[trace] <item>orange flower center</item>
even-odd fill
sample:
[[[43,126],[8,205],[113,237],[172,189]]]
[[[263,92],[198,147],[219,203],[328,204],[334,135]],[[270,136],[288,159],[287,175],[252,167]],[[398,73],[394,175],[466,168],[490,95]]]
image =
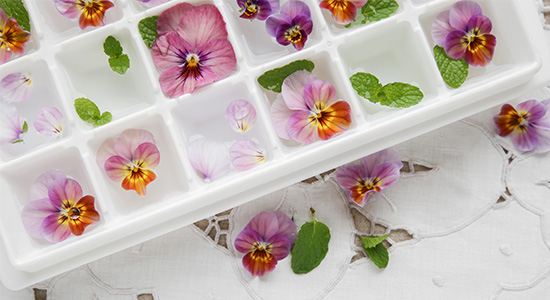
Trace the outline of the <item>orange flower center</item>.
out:
[[[262,242],[255,242],[253,245],[253,249],[254,249],[250,255],[251,259],[257,262],[259,262],[263,264],[269,264],[274,258],[272,254],[270,253],[272,249],[272,245]]]

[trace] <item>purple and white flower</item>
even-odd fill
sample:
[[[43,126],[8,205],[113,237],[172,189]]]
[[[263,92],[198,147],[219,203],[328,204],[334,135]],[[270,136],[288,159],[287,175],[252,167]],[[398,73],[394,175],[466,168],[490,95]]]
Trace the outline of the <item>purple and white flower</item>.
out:
[[[230,147],[229,152],[230,159],[232,164],[237,170],[241,171],[245,171],[265,162],[267,154],[265,150],[257,143],[251,140],[238,140]]]
[[[311,14],[308,6],[304,2],[296,0],[292,0],[287,2],[283,5],[280,13],[271,15],[266,21],[266,29],[269,35],[275,37],[278,43],[285,46],[291,44],[298,50],[302,50],[307,40],[313,29],[313,23],[311,19]]]
[[[52,136],[59,137],[62,135],[64,127],[64,118],[62,113],[55,107],[48,107],[41,109],[35,118],[34,123],[34,128],[41,134],[47,136]]]
[[[4,99],[7,103],[14,102],[22,102],[28,99],[31,95],[33,87],[33,81],[29,73],[25,74],[21,73],[13,73],[4,77],[0,82],[0,97]]]

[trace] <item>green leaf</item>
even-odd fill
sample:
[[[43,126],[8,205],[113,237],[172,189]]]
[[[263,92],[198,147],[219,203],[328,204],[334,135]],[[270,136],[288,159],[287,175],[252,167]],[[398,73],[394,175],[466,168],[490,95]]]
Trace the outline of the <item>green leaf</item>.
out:
[[[371,259],[376,266],[381,269],[385,268],[388,264],[389,260],[389,255],[388,251],[383,244],[380,243],[374,247],[370,248],[364,248],[364,249],[366,253]]]
[[[351,76],[350,79],[352,86],[357,92],[361,96],[369,100],[374,103],[380,102],[385,97],[383,93],[383,86],[379,82],[378,78],[372,74],[360,72]]]
[[[266,72],[257,79],[258,83],[267,90],[271,90],[275,92],[280,93],[284,79],[293,73],[300,70],[305,70],[311,72],[315,67],[313,62],[308,60],[298,60],[279,68],[274,69]]]
[[[25,142],[22,140],[24,139],[18,139],[18,140],[11,142],[11,144],[16,144]]]
[[[120,43],[117,39],[112,36],[108,36],[105,41],[103,45],[105,54],[109,56],[110,57],[116,57],[122,55],[123,51],[123,49]]]
[[[151,16],[153,17],[148,17],[141,20],[138,24],[138,28],[141,36],[145,44],[150,48],[151,48],[154,42],[158,37],[158,34],[156,29],[157,25],[158,16]]]
[[[364,237],[362,236],[360,237],[362,241],[363,248],[371,248],[375,247],[379,244],[383,242],[385,240],[391,235],[389,234],[385,234],[387,235],[379,236],[374,236]]]
[[[96,104],[90,100],[86,98],[77,98],[74,104],[76,112],[83,121],[93,124],[100,118],[100,111]]]
[[[104,112],[100,117],[98,120],[96,120],[95,124],[93,125],[98,126],[104,125],[108,123],[112,120],[112,114],[109,112]]]
[[[28,124],[25,120],[22,126],[22,131],[25,133],[29,132],[28,131]]]
[[[363,24],[367,22],[372,22],[381,20],[389,17],[397,11],[400,5],[394,0],[370,0],[362,7],[361,12],[364,17]]]
[[[324,224],[316,220],[314,215],[314,211],[312,208],[312,222],[304,223],[298,233],[297,239],[292,250],[291,267],[295,274],[304,274],[309,272],[318,266],[325,257],[328,250],[328,244],[331,237],[329,228]]]
[[[122,55],[114,57],[110,57],[109,60],[109,64],[112,70],[122,75],[126,73],[126,72],[130,66],[130,62],[129,58],[126,54],[122,54]]]
[[[30,32],[31,29],[30,24],[30,20],[28,12],[25,7],[22,0],[0,0],[0,6],[6,13],[10,17],[15,18],[17,22],[21,29]]]
[[[409,107],[418,104],[422,100],[424,96],[422,92],[418,87],[406,83],[396,82],[395,83],[391,83],[384,86],[384,91],[386,98],[381,101],[381,104],[392,107]]]
[[[449,87],[454,88],[459,88],[465,81],[468,75],[469,71],[469,64],[463,59],[458,60],[451,58],[446,54],[445,50],[441,47],[436,45],[434,48],[434,57],[438,68],[440,72],[443,79]]]

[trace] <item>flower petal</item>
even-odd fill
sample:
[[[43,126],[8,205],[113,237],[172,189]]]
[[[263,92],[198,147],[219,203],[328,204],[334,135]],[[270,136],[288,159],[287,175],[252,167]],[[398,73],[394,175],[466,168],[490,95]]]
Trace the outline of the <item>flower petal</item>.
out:
[[[467,37],[465,32],[461,31],[453,31],[446,36],[445,47],[445,51],[450,58],[457,59],[461,59],[465,58],[465,56],[468,46],[468,42]]]
[[[136,172],[132,171],[123,179],[121,183],[121,187],[126,190],[134,190],[141,196],[145,196],[146,192],[146,188],[148,184],[152,182],[157,178],[155,173],[150,170],[141,168]]]
[[[79,183],[73,179],[67,178],[58,178],[51,183],[48,189],[48,195],[51,202],[54,207],[61,209],[64,201],[71,201],[75,202],[82,197],[82,189]]]
[[[296,26],[296,25],[300,27],[303,32],[307,35],[311,34],[313,27],[313,23],[310,17],[307,16],[302,14],[303,15],[298,15],[292,19],[292,24]],[[304,35],[304,39],[307,39],[307,36]]]
[[[229,152],[231,162],[236,169],[240,171],[245,171],[250,169],[260,164],[265,162],[266,158],[266,151],[258,144],[253,141],[249,140],[238,140],[230,147]]]
[[[103,167],[108,177],[115,182],[119,182],[129,174],[130,174],[132,169],[132,165],[131,161],[121,156],[112,156],[108,158],[105,162],[104,167]]]
[[[150,131],[142,129],[127,129],[121,133],[116,142],[114,146],[114,150],[121,156],[131,161],[133,157],[133,153],[137,148],[140,145],[144,143],[149,143],[156,144],[154,137]]]
[[[277,220],[279,225],[279,229],[276,234],[277,235],[282,235],[286,237],[290,242],[290,245],[294,243],[297,237],[297,229],[296,225],[292,220],[292,219],[285,214],[279,211],[271,211],[277,216]]]
[[[342,1],[337,1],[323,0],[320,4],[320,8],[330,11],[333,16],[334,21],[338,24],[346,25],[350,23],[355,19],[357,12],[358,7],[351,1],[344,0]],[[363,6],[366,1],[360,1],[363,2]]]
[[[538,143],[533,150],[533,151],[538,153],[542,153],[550,151],[550,126],[546,125],[547,126],[540,126],[536,124],[532,126],[535,128],[538,135]]]
[[[480,5],[473,1],[459,1],[452,6],[449,13],[449,21],[451,26],[459,30],[467,31],[468,22],[472,17],[483,14]]]
[[[362,160],[363,166],[365,169],[367,177],[373,177],[373,172],[376,166],[387,163],[391,163],[396,165],[400,169],[403,165],[400,154],[392,149],[388,148],[365,157]]]
[[[162,72],[159,78],[160,84],[163,91],[168,97],[174,98],[194,92],[197,86],[201,86],[216,81],[217,76],[209,66],[203,66],[200,71],[200,76],[196,77],[192,75],[182,76],[184,71],[183,67],[178,66],[174,66]]]
[[[230,75],[236,69],[236,58],[233,47],[229,41],[225,39],[215,39],[202,44],[198,46],[195,52],[199,54],[200,59],[203,63],[203,67],[201,71],[201,78],[197,78],[197,87],[214,81],[218,81]],[[215,78],[211,79],[206,71],[208,66],[216,76]]]
[[[256,121],[256,111],[253,105],[248,101],[243,99],[239,99],[231,102],[227,107],[225,116],[230,126],[235,132],[240,133],[245,133],[252,128]]]
[[[36,238],[43,238],[41,231],[41,226],[44,219],[50,215],[58,213],[58,210],[54,207],[52,205],[48,198],[39,199],[30,201],[23,207],[21,215],[22,221],[25,228],[27,232],[31,237]]]
[[[321,107],[323,109],[335,103],[337,99],[336,96],[336,91],[334,87],[330,82],[322,80],[315,79],[306,84],[304,88],[304,98],[309,110],[313,110],[317,107]]]
[[[81,13],[81,12],[77,5],[76,0],[53,0],[54,3],[56,8],[60,14],[70,19],[73,19],[78,17]]]
[[[493,117],[493,119],[497,128],[499,135],[504,137],[508,135],[514,131],[518,125],[517,122],[519,115],[515,108],[509,104],[504,104],[501,108],[501,110],[499,114]]]
[[[283,235],[275,235],[270,238],[266,240],[266,243],[271,245],[272,248],[269,252],[274,256],[277,261],[283,259],[288,256],[289,252],[290,254],[291,243],[288,238]]]
[[[75,208],[78,208],[80,212],[80,216],[75,219],[69,219],[68,222],[71,233],[77,236],[81,235],[84,231],[86,227],[100,220],[100,214],[95,210],[94,203],[94,197],[87,195],[82,198],[75,204]]]
[[[188,3],[184,2],[175,5],[163,11],[159,16],[157,23],[157,32],[159,36],[169,33],[173,32],[174,33],[176,32],[179,24],[183,16],[189,9],[194,6]]]
[[[156,39],[152,46],[151,50],[152,58],[157,68],[161,71],[163,71],[172,67],[181,65],[185,60],[184,55],[193,51],[190,44],[179,36],[177,33],[168,33]]]
[[[283,139],[290,139],[287,129],[287,124],[290,118],[296,111],[289,109],[286,104],[281,94],[278,94],[276,99],[272,105],[270,109],[270,115],[272,124],[275,131],[278,136]]]
[[[227,173],[230,167],[228,152],[226,148],[223,144],[203,138],[201,138],[190,143],[187,150],[188,159],[199,177],[206,181],[211,181]]]
[[[33,81],[30,74],[17,73],[13,73],[4,77],[0,82],[0,96],[8,102],[21,102],[27,100],[30,96],[32,92],[33,85]]]
[[[203,4],[203,5],[192,7],[185,12],[177,28],[177,33],[186,40],[194,47],[197,47],[202,44],[215,39],[227,39],[228,36],[224,20],[221,14],[215,5],[211,4]]]
[[[451,26],[449,22],[449,11],[443,11],[437,16],[432,25],[431,31],[432,37],[435,43],[439,46],[445,48],[445,42],[446,38],[450,32],[457,30]]]
[[[484,35],[476,37],[476,43],[471,43],[466,52],[464,57],[466,61],[469,64],[473,66],[485,66],[490,63],[493,57],[494,51],[496,44],[496,37],[491,34],[484,34]]]
[[[517,105],[517,109],[520,113],[521,114],[524,112],[528,114],[528,121],[531,123],[536,122],[543,118],[547,113],[548,108],[542,103],[540,101],[536,100],[527,100]]]
[[[4,47],[0,47],[0,64],[2,64],[10,60],[11,56],[12,56],[12,52],[8,50],[3,48]]]
[[[19,113],[15,106],[0,102],[0,146],[7,145],[19,140],[23,133],[22,126]]]
[[[65,174],[59,171],[55,170],[50,170],[45,172],[37,178],[33,182],[30,189],[30,201],[45,198],[49,198],[48,193],[48,189],[51,183],[52,183],[57,179],[61,179],[66,178]]]
[[[62,241],[68,238],[71,232],[65,217],[64,222],[58,214],[52,214],[44,219],[41,225],[41,233],[44,238],[50,242],[55,243]]]
[[[137,1],[141,2],[148,7],[152,7],[160,5],[167,2],[169,0],[139,0]]]
[[[523,131],[519,130],[515,130],[509,135],[515,147],[524,152],[531,151],[537,146],[539,138],[537,130],[533,127],[528,127]]]
[[[286,25],[290,25],[292,21],[292,20],[289,16],[282,14],[276,14],[269,16],[266,21],[266,30],[269,35],[273,37],[276,37],[277,30],[279,26],[284,24]]]
[[[96,162],[101,169],[104,170],[105,164],[105,163],[109,157],[114,156],[118,156],[118,153],[114,150],[114,146],[116,143],[117,139],[113,137],[106,140],[102,143],[98,149],[96,156]]]
[[[58,137],[62,135],[64,126],[63,123],[63,116],[61,112],[57,108],[53,107],[48,107],[41,109],[35,118],[34,123],[34,128],[41,134],[48,136],[56,136]]]
[[[288,16],[292,19],[298,15],[305,15],[309,17],[311,17],[310,9],[309,8],[306,3],[305,3],[301,1],[291,0],[282,5],[281,14],[284,14]]]
[[[304,97],[304,90],[306,85],[310,82],[316,78],[312,73],[302,70],[301,71],[297,71],[288,76],[283,82],[282,89],[281,93],[286,104],[289,109],[294,110],[300,110],[309,111],[306,101]]]
[[[318,135],[318,124],[317,119],[313,116],[311,112],[307,111],[296,111],[290,118],[287,124],[287,130],[291,138],[303,144],[307,144],[311,143],[317,139]]]
[[[94,5],[90,7],[90,4],[86,4],[86,7],[83,9],[79,19],[79,25],[82,30],[89,26],[96,27],[105,25],[104,20],[106,11],[114,6],[113,2],[106,0],[93,0]]]
[[[267,240],[278,233],[279,229],[279,224],[277,215],[270,211],[264,211],[259,213],[253,218],[250,221],[246,226],[245,229],[251,229],[257,232],[261,235],[264,240]]]
[[[375,167],[372,173],[372,177],[379,179],[377,185],[381,190],[385,188],[394,184],[399,179],[400,175],[400,171],[401,167],[393,163],[384,163]]]
[[[143,168],[152,170],[159,166],[160,158],[160,153],[156,145],[151,143],[143,143],[137,147],[133,154],[134,162],[137,165]]]
[[[363,167],[355,165],[351,165],[349,166],[344,166],[339,168],[336,172],[336,179],[337,183],[344,187],[348,189],[355,187],[360,179],[368,178],[368,175]]]
[[[344,101],[338,101],[324,110],[322,114],[322,117],[318,119],[318,134],[319,138],[323,140],[327,140],[331,138],[337,134],[348,130],[351,125],[351,109],[348,103]]]
[[[255,242],[262,242],[264,241],[260,234],[256,231],[252,229],[245,229],[239,233],[236,238],[234,244],[236,250],[242,253],[247,253],[251,251],[253,251]]]
[[[255,252],[250,252],[243,256],[243,266],[254,276],[262,276],[271,271],[274,270],[277,264],[277,261],[273,255],[263,250],[258,256]]]

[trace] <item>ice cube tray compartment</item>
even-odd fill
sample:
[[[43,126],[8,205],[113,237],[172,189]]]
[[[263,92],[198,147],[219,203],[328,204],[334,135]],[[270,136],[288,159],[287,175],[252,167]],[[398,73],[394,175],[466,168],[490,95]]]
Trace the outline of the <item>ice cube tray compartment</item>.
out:
[[[61,139],[42,138],[30,128],[25,144],[0,147],[0,232],[1,236],[0,263],[10,266],[0,276],[4,284],[11,288],[20,288],[216,213],[297,181],[419,134],[435,126],[424,124],[430,120],[447,117],[454,111],[471,114],[482,109],[465,107],[523,83],[535,75],[549,55],[540,53],[541,42],[530,34],[532,29],[542,31],[531,16],[536,14],[521,6],[521,0],[476,0],[493,22],[493,31],[498,40],[494,61],[487,68],[471,68],[471,73],[463,87],[452,91],[443,83],[433,57],[433,43],[430,32],[431,24],[438,13],[449,8],[455,0],[397,0],[400,9],[387,19],[348,29],[334,23],[330,14],[319,8],[317,0],[305,0],[311,11],[314,28],[303,51],[295,51],[292,46],[282,46],[266,33],[264,22],[240,19],[236,0],[184,1],[193,4],[215,4],[223,16],[237,59],[237,68],[228,78],[196,89],[193,94],[170,99],[163,94],[158,83],[159,74],[152,60],[149,48],[142,42],[137,26],[141,19],[158,14],[183,0],[174,0],[150,9],[134,0],[112,0],[116,6],[106,12],[106,26],[80,30],[77,20],[70,20],[59,14],[51,0],[24,1],[31,17],[32,40],[24,54],[0,66],[0,77],[15,72],[32,72],[35,85],[32,98],[17,105],[22,116],[29,122],[41,106],[57,106],[64,114],[66,127]],[[303,145],[281,139],[275,134],[268,113],[277,94],[261,87],[255,80],[266,71],[299,59],[309,59],[315,63],[314,76],[334,84],[339,98],[345,100],[352,106],[352,126],[348,131],[330,140]],[[53,244],[32,238],[24,230],[20,216],[22,208],[29,200],[29,188],[37,176],[50,169],[58,169],[81,183],[85,194],[94,194],[102,221],[86,229],[84,235]],[[104,140],[118,135],[128,128],[148,129],[154,136],[161,154],[161,163],[155,171],[158,178],[147,187],[147,195],[141,198],[133,191],[124,191],[118,182],[112,182],[95,162],[96,150]],[[187,157],[188,143],[200,136],[228,144],[241,138],[257,140],[267,151],[268,157],[264,164],[243,173],[235,170],[210,183],[205,183],[195,173]],[[357,72],[373,73],[384,84],[399,81],[419,86],[425,96],[419,105],[405,109],[383,107],[359,97],[350,84],[349,77]],[[244,99],[253,104],[257,112],[256,126],[244,135],[233,132],[225,118],[226,106],[235,99]],[[74,98],[90,98],[102,110],[113,113],[113,121],[97,129],[81,121],[74,109]],[[114,74],[103,51],[103,43],[109,34],[118,39],[129,56],[131,67],[125,75]],[[507,99],[491,100],[495,104]]]

